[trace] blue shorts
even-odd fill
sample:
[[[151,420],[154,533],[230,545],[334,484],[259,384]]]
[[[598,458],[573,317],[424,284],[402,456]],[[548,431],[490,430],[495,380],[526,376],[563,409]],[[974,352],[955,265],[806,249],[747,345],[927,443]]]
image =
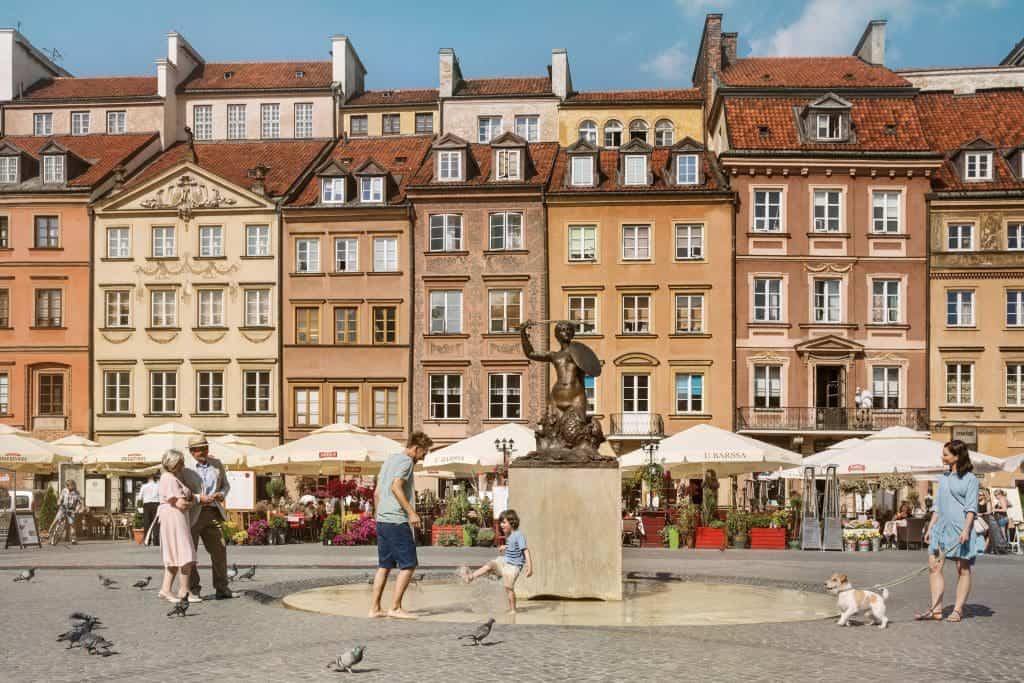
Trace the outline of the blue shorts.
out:
[[[411,569],[417,567],[418,561],[415,541],[412,530],[408,523],[392,523],[378,522],[376,526],[377,533],[378,567],[389,569],[395,568],[404,569]]]

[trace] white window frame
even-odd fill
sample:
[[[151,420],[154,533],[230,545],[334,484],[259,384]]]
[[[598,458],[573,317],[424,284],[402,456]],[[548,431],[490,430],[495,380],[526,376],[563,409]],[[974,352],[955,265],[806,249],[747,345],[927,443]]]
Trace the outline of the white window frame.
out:
[[[374,262],[374,272],[398,272],[398,237],[387,236],[385,237],[375,237],[373,241]]]
[[[428,375],[428,397],[430,420],[441,420],[462,419],[463,415],[462,404],[462,389],[463,379],[461,374],[453,373]],[[435,401],[435,395],[440,397],[440,401]],[[439,407],[439,411],[434,410]]]
[[[294,421],[295,426],[317,426],[321,424],[320,416],[321,414],[320,393],[320,389],[316,387],[295,387],[292,395],[293,399]],[[306,412],[300,412],[299,407],[300,405],[304,406]],[[300,401],[300,396],[304,397]]]
[[[824,324],[838,324],[843,322],[843,281],[839,278],[813,278],[813,322]]]
[[[243,370],[243,414],[265,414],[272,412],[273,383],[272,372],[268,370],[258,370]],[[250,398],[250,388],[254,389],[254,395]],[[250,402],[254,405],[251,409]]]
[[[489,250],[495,251],[502,250],[524,250],[524,213],[515,211],[489,213]]]
[[[946,227],[946,245],[947,251],[973,251],[974,247],[974,223],[949,223]]]
[[[53,115],[51,112],[33,113],[33,136],[49,136],[53,135]]]
[[[976,182],[991,181],[993,178],[993,154],[989,151],[982,152],[964,152],[964,180],[971,182]]]
[[[178,392],[177,372],[173,370],[150,370],[149,375],[149,387],[150,401],[149,412],[156,415],[177,414]],[[174,394],[168,398],[168,393]],[[158,377],[161,381],[158,385]],[[158,399],[158,387],[160,395]]]
[[[568,260],[572,262],[595,262],[597,258],[597,235],[598,229],[597,225],[569,225],[568,230]]]
[[[871,313],[871,324],[900,324],[902,320],[902,283],[901,279],[885,278],[878,278],[871,281],[871,294],[872,298]]]
[[[639,293],[635,294],[621,294],[621,310],[622,320],[621,335],[643,335],[652,333],[652,296],[647,293]]]
[[[655,146],[668,147],[674,145],[674,139],[675,127],[673,122],[668,119],[658,119],[655,124]]]
[[[341,273],[351,273],[359,271],[359,260],[358,256],[359,246],[359,240],[355,237],[338,237],[334,239],[334,272]]]
[[[381,176],[373,176],[369,177],[360,177],[360,201],[363,203],[383,203],[384,199],[384,178]]]
[[[623,261],[648,261],[652,259],[651,239],[652,225],[648,224],[627,224],[622,226],[622,245],[621,252]]]
[[[0,415],[10,415],[10,395],[9,374],[5,372],[0,373]]]
[[[820,141],[837,141],[842,139],[843,118],[841,114],[835,113],[818,113],[816,116],[816,139]]]
[[[244,290],[244,326],[249,327],[272,327],[271,312],[271,290],[267,288],[256,288]]]
[[[151,229],[151,256],[154,258],[174,258],[177,256],[176,249],[176,230],[175,226],[153,226]]]
[[[71,134],[76,136],[89,134],[91,125],[91,113],[88,111],[73,111],[71,114]]]
[[[195,140],[213,140],[213,105],[193,105],[193,135]]]
[[[567,296],[567,320],[574,322],[577,335],[587,335],[598,334],[598,296],[594,294],[575,294]],[[592,322],[587,322],[586,316],[588,310],[591,314]]]
[[[43,154],[43,183],[47,184],[64,183],[66,179],[66,167],[64,154]]]
[[[150,293],[150,327],[159,329],[164,328],[178,328],[177,303],[177,291],[173,289],[152,289]]]
[[[784,379],[783,374],[783,366],[776,364],[755,364],[753,368],[753,409],[762,409],[773,410],[782,408],[783,386]]]
[[[199,254],[201,258],[215,258],[224,256],[224,235],[223,226],[217,225],[201,225],[199,228]]]
[[[624,415],[635,414],[645,415],[650,413],[651,399],[651,375],[646,373],[627,373],[622,375],[622,379],[620,399],[620,406]],[[628,398],[627,394],[632,394]]]
[[[361,417],[360,414],[360,387],[346,386],[344,387],[334,387],[333,393],[335,422],[344,422],[351,425],[360,426]]]
[[[522,289],[494,289],[488,291],[488,332],[492,334],[502,334],[515,332],[522,322],[523,306]],[[510,312],[511,309],[518,309],[518,315],[513,318]],[[500,309],[500,315],[495,317],[495,309]]]
[[[1005,294],[1006,305],[1005,308],[1005,318],[1006,326],[1015,328],[1024,327],[1024,289],[1006,289]]]
[[[109,289],[104,291],[104,306],[105,316],[104,320],[106,328],[131,328],[131,290],[115,290]]]
[[[463,231],[462,214],[449,214],[430,214],[428,220],[428,247],[431,252],[463,251]]]
[[[621,146],[624,127],[618,120],[612,119],[604,124],[602,131],[602,140],[604,147],[613,149]],[[618,142],[616,144],[613,136],[618,133]]]
[[[349,134],[353,137],[364,137],[368,135],[368,115],[352,115],[349,119]],[[360,123],[359,130],[356,130],[355,122],[357,121]]]
[[[314,104],[310,102],[300,102],[294,104],[294,110],[293,137],[297,139],[313,137],[313,125],[314,119],[313,112]]]
[[[674,227],[675,239],[675,260],[680,261],[702,260],[704,256],[704,224],[676,223]]]
[[[462,180],[462,160],[463,152],[459,150],[442,150],[438,152],[438,180],[451,182]]]
[[[676,185],[695,185],[699,184],[699,158],[697,154],[676,154]]]
[[[975,291],[968,289],[951,289],[946,291],[946,327],[975,327]]]
[[[277,103],[265,103],[260,105],[261,107],[260,115],[261,121],[261,138],[266,139],[275,139],[280,138],[280,105]]]
[[[574,186],[592,186],[594,183],[594,157],[591,155],[579,154],[570,156],[571,162],[571,173],[570,184]]]
[[[1005,386],[1006,406],[1019,407],[1024,406],[1024,362],[1007,362],[1005,365],[1005,375],[1006,381]]]
[[[106,257],[112,259],[124,259],[131,258],[130,229],[124,226],[117,226],[106,228],[107,237],[106,244]]]
[[[1012,251],[1020,251],[1024,250],[1024,222],[1014,221],[1007,224],[1007,250]]]
[[[784,232],[784,191],[779,188],[753,188],[752,217],[751,227],[753,232],[768,233]],[[777,208],[777,215],[773,218],[770,214],[772,207]],[[758,215],[759,208],[763,208],[763,216]],[[759,195],[763,195],[763,202],[759,202]],[[772,225],[773,220],[777,223]]]
[[[673,320],[674,334],[703,334],[706,328],[705,321],[706,313],[705,298],[704,294],[684,293],[676,293],[674,297]],[[679,314],[685,310],[685,317]]]
[[[197,291],[197,328],[220,328],[225,326],[224,293],[223,289],[204,288]]]
[[[872,233],[877,234],[899,234],[903,232],[901,211],[902,197],[902,192],[897,190],[872,190]],[[895,229],[890,228],[895,222]]]
[[[624,168],[624,185],[646,185],[648,181],[647,172],[647,155],[643,154],[626,154],[624,157],[623,170]]]
[[[131,413],[131,372],[126,370],[109,370],[103,372],[103,412],[110,415]]]
[[[372,388],[373,410],[373,426],[378,428],[383,427],[399,427],[401,424],[401,417],[399,413],[401,401],[400,389],[396,386],[377,386]],[[394,398],[395,410],[392,414],[389,404],[393,392]],[[383,407],[383,414],[377,409]]]
[[[812,192],[812,214],[813,220],[812,231],[818,233],[829,233],[842,232],[844,226],[843,203],[843,191],[835,188],[814,188]],[[830,215],[834,208],[835,216]]]
[[[328,204],[339,204],[345,202],[345,177],[323,177],[321,180],[321,203]]]
[[[522,375],[518,373],[488,373],[488,419],[495,420],[517,420],[522,418]]]
[[[495,151],[495,180],[521,180],[522,171],[521,156],[521,150],[515,149],[499,149]]]
[[[945,367],[945,391],[946,405],[974,405],[974,362],[946,362]],[[966,402],[964,398],[964,388],[967,390]]]
[[[123,134],[127,132],[127,128],[126,124],[127,114],[126,110],[119,110],[115,111],[108,111],[106,114],[106,134]]]
[[[259,225],[246,225],[246,257],[267,257],[271,256],[271,244],[270,229],[269,225]]]
[[[784,302],[783,279],[778,277],[755,277],[753,281],[753,302],[752,309],[754,322],[781,322],[783,318]],[[760,296],[763,303],[757,303]],[[775,303],[771,302],[773,297],[777,299]]]
[[[227,104],[227,139],[232,140],[239,140],[247,138],[247,131],[246,108],[246,104]]]
[[[4,156],[0,157],[0,184],[10,184],[18,182],[19,172],[19,160],[17,156]]]
[[[484,144],[489,143],[495,138],[502,134],[503,122],[502,116],[498,115],[484,115],[478,117],[478,143]]]
[[[516,115],[514,119],[514,129],[516,135],[530,142],[535,142],[539,141],[539,115]]]
[[[687,373],[676,373],[674,379],[674,414],[700,414],[704,412],[706,380],[703,373],[689,372]],[[685,385],[685,393],[680,391],[682,386],[680,380],[685,380],[682,384]]]
[[[320,242],[319,238],[298,238],[295,242],[295,251],[296,259],[295,263],[296,273],[317,273],[321,272],[320,258]]]
[[[196,374],[196,414],[221,414],[225,412],[224,403],[225,397],[224,384],[225,374],[224,370],[198,370]],[[218,386],[220,396],[216,395]],[[205,397],[204,392],[208,393]]]
[[[577,130],[578,134],[578,139],[582,139],[591,144],[596,146],[598,142],[598,127],[596,122],[592,120],[584,120],[579,125]]]
[[[877,365],[872,367],[872,407],[876,410],[897,410],[901,408],[902,394],[901,368],[897,366]]]
[[[462,310],[463,294],[462,290],[431,290],[429,294],[430,307],[428,325],[428,334],[433,335],[462,334]],[[435,316],[435,311],[440,312],[441,316]]]

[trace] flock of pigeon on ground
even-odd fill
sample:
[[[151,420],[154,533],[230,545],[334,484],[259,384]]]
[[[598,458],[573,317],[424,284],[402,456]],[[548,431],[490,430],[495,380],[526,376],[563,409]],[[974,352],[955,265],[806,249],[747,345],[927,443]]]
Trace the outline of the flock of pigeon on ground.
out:
[[[70,614],[70,628],[57,636],[57,642],[68,642],[67,649],[80,647],[91,655],[109,656],[117,653],[111,649],[115,643],[92,631],[97,627],[103,628],[101,619],[83,612],[75,611]],[[362,646],[357,646],[340,655],[326,666],[330,671],[356,673],[352,667],[358,665],[363,659],[366,648]],[[480,646],[490,635],[496,619],[491,618],[476,628],[473,633],[458,636],[458,640],[469,639],[474,646]],[[256,564],[240,573],[236,564],[232,564],[227,573],[229,581],[242,580],[254,580]],[[166,617],[186,617],[190,604],[187,597],[176,602]],[[35,577],[36,571],[35,567],[20,571],[13,582],[31,582]],[[110,590],[119,590],[118,581],[100,574],[98,577],[101,587]],[[146,590],[152,579],[152,575],[133,583],[131,587],[142,591]],[[414,578],[414,582],[421,581],[425,577],[423,572]]]

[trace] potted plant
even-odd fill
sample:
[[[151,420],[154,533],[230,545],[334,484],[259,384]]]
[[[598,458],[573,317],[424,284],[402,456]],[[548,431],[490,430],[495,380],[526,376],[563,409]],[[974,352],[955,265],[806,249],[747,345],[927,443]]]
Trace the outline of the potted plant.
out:
[[[286,543],[286,534],[288,526],[286,518],[281,516],[271,516],[269,523],[268,544],[273,544],[282,545]]]
[[[334,537],[341,533],[343,528],[341,515],[335,514],[331,514],[326,517],[321,528],[321,541],[323,545],[330,545],[333,541]]]
[[[673,524],[670,524],[663,527],[660,533],[662,541],[669,549],[679,549],[681,535],[679,527]]]
[[[460,545],[462,541],[461,537],[451,532],[444,532],[439,535],[437,542],[437,544],[446,547],[454,547]]]
[[[843,535],[843,539],[846,552],[853,552],[857,551],[857,533],[852,530],[844,530]]]
[[[724,549],[727,545],[725,523],[717,519],[712,521],[706,526],[702,526],[697,528],[695,543],[695,547],[699,549]]]
[[[772,513],[753,514],[749,516],[749,536],[751,549],[774,550],[781,550],[786,548],[786,528],[789,517],[789,510],[784,507]]]
[[[871,542],[867,531],[863,531],[858,534],[857,538],[858,544],[858,551],[871,551]]]
[[[470,523],[462,525],[462,545],[465,547],[472,547],[475,543],[479,528],[476,524]]]
[[[696,541],[696,535],[698,512],[697,508],[690,499],[686,498],[678,505],[676,526],[682,539],[684,539],[687,548],[694,548]]]
[[[477,532],[476,539],[476,545],[479,547],[492,547],[496,536],[495,532],[489,528],[482,528]]]
[[[734,548],[745,548],[748,540],[749,517],[747,513],[743,510],[734,506],[727,512],[726,527]]]
[[[139,512],[135,512],[133,516],[133,522],[132,526],[133,536],[134,543],[141,545],[144,541],[145,533],[146,532],[143,515]]]
[[[286,488],[284,480],[280,478],[274,478],[267,482],[266,489],[267,496],[273,501],[280,499],[284,495]]]
[[[58,508],[58,497],[53,488],[48,486],[42,496],[42,500],[39,506],[37,516],[40,535],[44,534],[48,536],[48,531],[56,516]],[[9,495],[4,491],[3,496]]]
[[[435,521],[431,529],[431,543],[437,546],[442,535],[451,534],[458,539],[457,545],[462,543],[463,535],[462,525],[467,521],[471,506],[468,499],[468,494],[463,490],[458,490],[448,500],[445,513]]]
[[[871,544],[871,550],[877,552],[881,551],[881,540],[882,542],[881,534],[877,530],[873,530],[869,535],[869,539]]]

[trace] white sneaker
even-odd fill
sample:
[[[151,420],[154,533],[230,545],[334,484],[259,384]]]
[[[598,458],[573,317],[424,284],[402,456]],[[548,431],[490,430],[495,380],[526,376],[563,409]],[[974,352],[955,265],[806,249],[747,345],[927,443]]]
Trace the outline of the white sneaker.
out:
[[[203,602],[203,598],[198,595],[192,593],[188,593],[188,599],[189,603],[198,603]]]

